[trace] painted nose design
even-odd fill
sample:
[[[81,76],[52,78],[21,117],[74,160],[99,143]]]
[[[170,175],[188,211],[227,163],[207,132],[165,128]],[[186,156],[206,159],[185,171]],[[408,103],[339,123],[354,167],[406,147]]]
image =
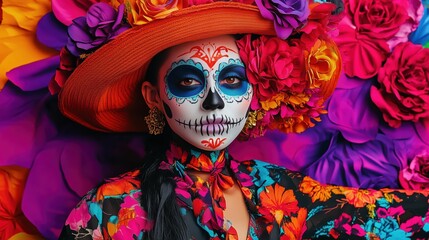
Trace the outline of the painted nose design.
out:
[[[207,96],[202,105],[204,109],[208,110],[223,109],[225,105],[222,99],[217,92],[217,91],[212,92],[210,90]]]

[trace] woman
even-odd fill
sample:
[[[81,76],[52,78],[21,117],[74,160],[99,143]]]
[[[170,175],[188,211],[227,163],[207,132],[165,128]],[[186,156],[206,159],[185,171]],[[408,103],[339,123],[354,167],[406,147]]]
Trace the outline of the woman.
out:
[[[122,33],[123,5],[119,5],[117,14],[110,29],[116,39],[87,56],[79,47],[75,29],[93,27],[87,17],[88,24],[73,25],[69,28],[70,42],[63,56],[71,53],[85,59],[68,78],[60,92],[59,105],[64,115],[92,129],[107,131],[148,131],[155,135],[147,147],[148,153],[141,168],[107,181],[87,194],[69,216],[60,238],[65,239],[97,238],[132,239],[253,239],[379,238],[386,239],[426,238],[429,234],[426,216],[428,212],[428,192],[412,192],[388,190],[361,190],[343,187],[322,185],[310,178],[277,166],[254,160],[239,162],[228,154],[228,145],[239,136],[246,137],[261,134],[268,128],[276,128],[288,132],[299,132],[311,125],[310,118],[317,119],[324,100],[331,94],[339,75],[340,61],[336,47],[329,39],[327,31],[335,18],[330,16],[336,6],[328,3],[310,3],[311,10],[325,8],[324,15],[311,14],[307,26],[314,26],[314,32],[301,26],[302,22],[309,16],[307,1],[296,3],[288,21],[276,18],[275,25],[260,16],[259,11],[266,17],[271,10],[274,17],[283,12],[266,3],[256,1],[258,7],[239,2],[197,3],[193,6],[175,9],[180,3],[165,11],[163,17],[151,19],[137,10],[128,1],[127,20],[130,24],[145,23]],[[108,4],[95,4],[90,10],[89,16],[109,10]],[[228,24],[222,22],[228,18]],[[54,83],[52,89],[59,86]]]

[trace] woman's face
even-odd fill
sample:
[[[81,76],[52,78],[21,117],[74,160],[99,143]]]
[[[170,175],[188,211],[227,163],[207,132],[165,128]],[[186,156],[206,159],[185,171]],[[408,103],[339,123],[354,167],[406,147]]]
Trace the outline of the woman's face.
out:
[[[158,82],[160,97],[163,103],[163,108],[168,124],[175,133],[189,143],[200,149],[211,151],[226,148],[238,135],[245,124],[253,90],[246,78],[244,65],[240,59],[234,38],[229,35],[191,42],[176,46],[169,50],[166,59],[161,65]]]

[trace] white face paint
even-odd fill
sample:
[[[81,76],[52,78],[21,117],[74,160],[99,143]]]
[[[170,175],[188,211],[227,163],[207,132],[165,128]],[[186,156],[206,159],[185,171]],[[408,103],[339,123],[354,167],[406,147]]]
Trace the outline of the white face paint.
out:
[[[167,56],[160,69],[160,75],[158,81],[160,89],[160,96],[162,100],[167,121],[172,130],[183,139],[199,149],[211,151],[223,149],[229,145],[239,134],[246,122],[247,112],[251,101],[253,90],[245,75],[245,68],[239,57],[234,38],[230,36],[223,36],[214,38],[191,42],[176,46],[170,49]]]

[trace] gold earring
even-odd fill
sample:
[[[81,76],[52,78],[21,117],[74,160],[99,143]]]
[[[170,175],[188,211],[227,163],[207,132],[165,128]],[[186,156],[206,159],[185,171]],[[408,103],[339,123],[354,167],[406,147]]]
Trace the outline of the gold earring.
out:
[[[154,107],[149,110],[149,115],[145,117],[145,120],[148,127],[149,133],[153,135],[158,135],[162,133],[164,129],[165,123],[164,115],[162,113],[158,108]]]

